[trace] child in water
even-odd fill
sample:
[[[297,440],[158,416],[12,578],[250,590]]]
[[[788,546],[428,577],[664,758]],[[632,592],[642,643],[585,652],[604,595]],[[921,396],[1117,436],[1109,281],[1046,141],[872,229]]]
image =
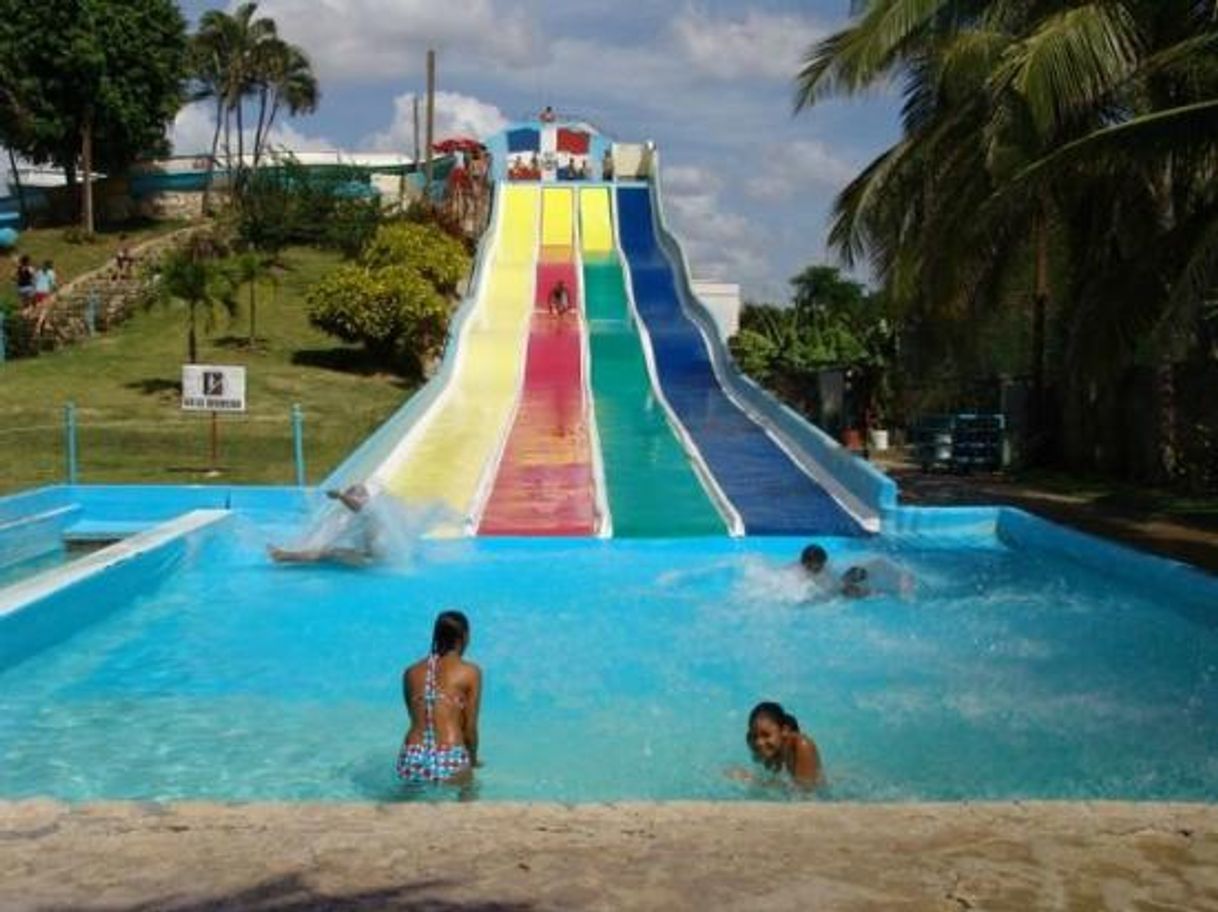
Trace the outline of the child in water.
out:
[[[828,555],[820,545],[810,544],[801,549],[799,563],[805,575],[821,592],[836,592],[848,598],[863,598],[873,594],[885,593],[909,597],[914,593],[916,583],[912,574],[885,558],[876,557],[850,567],[836,580],[828,568]]]
[[[800,730],[798,721],[776,702],[763,702],[756,705],[749,715],[746,742],[755,762],[762,764],[767,771],[778,774],[787,773],[795,785],[806,788],[815,788],[823,783],[823,771],[819,752],[814,741]]]

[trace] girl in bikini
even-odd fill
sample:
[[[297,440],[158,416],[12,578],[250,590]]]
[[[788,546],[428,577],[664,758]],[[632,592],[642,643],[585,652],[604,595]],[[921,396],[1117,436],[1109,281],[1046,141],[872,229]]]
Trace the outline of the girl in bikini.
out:
[[[403,672],[403,695],[411,723],[397,760],[397,774],[401,780],[411,783],[459,783],[468,781],[477,762],[478,738],[477,727],[482,678],[480,668],[462,659],[470,639],[469,622],[460,611],[444,611],[436,617],[430,654]]]

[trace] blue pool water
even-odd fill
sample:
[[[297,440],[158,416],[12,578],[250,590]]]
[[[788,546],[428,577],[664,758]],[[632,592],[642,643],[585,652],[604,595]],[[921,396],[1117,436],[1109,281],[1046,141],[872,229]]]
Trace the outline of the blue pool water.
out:
[[[402,797],[391,772],[404,727],[399,672],[424,651],[437,610],[462,607],[474,624],[470,657],[485,673],[479,798],[577,801],[686,798],[749,799],[770,795],[728,779],[725,768],[745,764],[744,721],[753,701],[778,698],[819,742],[830,782],[824,798],[865,800],[1031,798],[1218,799],[1218,614],[1202,605],[1171,604],[1065,563],[1016,555],[992,540],[950,549],[889,552],[919,579],[915,596],[806,602],[804,587],[786,565],[804,542],[789,539],[749,540],[522,542],[492,540],[422,543],[404,566],[366,570],[272,566],[261,552],[267,535],[238,523],[236,536],[213,536],[156,589],[59,644],[0,672],[0,796],[50,795],[67,799],[150,798],[391,800]],[[877,549],[873,542],[828,541],[837,569]]]

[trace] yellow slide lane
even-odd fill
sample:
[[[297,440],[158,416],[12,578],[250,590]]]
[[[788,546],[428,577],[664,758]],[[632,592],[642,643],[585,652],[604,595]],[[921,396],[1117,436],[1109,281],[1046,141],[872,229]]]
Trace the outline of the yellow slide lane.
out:
[[[495,457],[518,394],[522,360],[525,356],[524,333],[532,311],[538,236],[539,187],[511,184],[501,189],[503,211],[497,241],[479,301],[461,338],[462,351],[446,393],[432,406],[433,413],[425,417],[402,463],[395,467],[387,482],[388,489],[410,505],[440,504],[451,511],[451,520],[435,530],[438,535],[460,535],[478,492],[478,485],[489,460]]]
[[[548,247],[570,247],[573,242],[573,191],[567,188],[544,188],[543,193],[543,224],[542,245]]]
[[[586,254],[607,254],[614,250],[614,241],[610,209],[609,191],[605,188],[587,188],[580,190],[579,197],[581,237],[581,250]]]

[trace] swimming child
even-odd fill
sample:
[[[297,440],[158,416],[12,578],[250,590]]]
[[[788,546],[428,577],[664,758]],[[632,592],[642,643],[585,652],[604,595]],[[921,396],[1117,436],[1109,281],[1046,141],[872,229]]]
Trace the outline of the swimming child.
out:
[[[429,656],[406,668],[403,674],[403,696],[410,719],[410,726],[398,756],[396,767],[398,778],[407,783],[463,783],[471,778],[473,768],[478,765],[478,717],[482,684],[481,669],[462,658],[470,640],[469,619],[460,611],[444,611],[436,617]]]
[[[761,763],[770,773],[788,773],[795,785],[807,788],[815,788],[823,783],[823,772],[819,751],[811,738],[800,731],[798,721],[776,702],[760,702],[752,710],[749,716],[746,741],[755,762]]]
[[[862,598],[871,594],[871,588],[869,584],[869,577],[867,569],[861,566],[852,566],[846,570],[841,579],[841,588],[842,594],[849,598]]]
[[[849,598],[862,598],[870,595],[883,593],[908,597],[913,595],[916,587],[916,579],[912,573],[887,558],[876,556],[850,567],[836,580],[828,568],[827,552],[819,545],[809,544],[801,551],[799,563],[805,575],[823,592],[839,593]]]

